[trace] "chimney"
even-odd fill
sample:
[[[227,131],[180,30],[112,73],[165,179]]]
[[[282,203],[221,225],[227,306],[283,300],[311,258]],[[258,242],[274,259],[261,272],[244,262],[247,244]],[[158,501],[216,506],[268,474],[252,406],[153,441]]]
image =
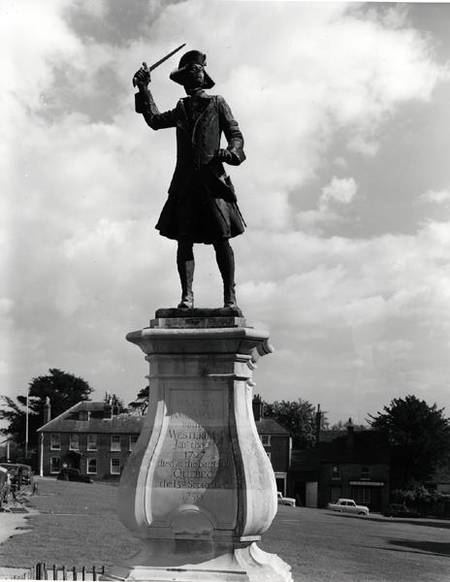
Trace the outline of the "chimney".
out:
[[[347,432],[347,450],[352,451],[354,447],[354,425],[351,418],[349,418],[349,419],[345,426],[346,426]]]
[[[320,409],[320,404],[318,404],[315,419],[315,444],[318,445],[320,441],[320,437],[322,413]]]
[[[259,394],[258,394],[254,396],[252,401],[253,415],[256,422],[260,420],[263,416],[263,403],[261,398]]]
[[[47,424],[51,419],[51,405],[49,396],[46,396],[45,402],[44,405],[44,411],[43,416],[44,424]]]
[[[103,413],[103,417],[106,419],[112,419],[113,415],[113,400],[111,395],[107,392],[105,394]]]

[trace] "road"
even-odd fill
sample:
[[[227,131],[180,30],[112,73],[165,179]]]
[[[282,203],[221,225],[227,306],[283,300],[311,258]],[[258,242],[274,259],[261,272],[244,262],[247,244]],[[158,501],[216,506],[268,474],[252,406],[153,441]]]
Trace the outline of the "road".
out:
[[[450,582],[450,520],[386,518],[378,514],[373,514],[368,517],[352,516],[326,510],[280,506],[278,514],[271,528],[264,537],[261,547],[270,552],[276,552],[291,565],[295,582]]]

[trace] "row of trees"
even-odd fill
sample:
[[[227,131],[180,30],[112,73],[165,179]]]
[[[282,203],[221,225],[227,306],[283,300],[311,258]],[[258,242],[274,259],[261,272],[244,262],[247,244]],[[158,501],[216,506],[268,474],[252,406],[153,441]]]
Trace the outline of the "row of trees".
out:
[[[369,415],[368,422],[370,428],[383,433],[391,451],[392,480],[406,484],[413,482],[424,483],[441,464],[449,461],[450,451],[450,420],[444,414],[444,409],[439,409],[436,404],[430,405],[411,394],[403,398],[396,398],[380,412],[375,415]],[[36,429],[43,424],[43,408],[47,396],[51,398],[52,417],[57,416],[79,401],[88,400],[93,390],[86,381],[66,372],[53,368],[48,375],[35,378],[29,383],[29,444],[31,449],[37,446],[37,438]],[[314,446],[318,430],[337,430],[346,428],[344,423],[340,422],[333,426],[329,425],[323,413],[318,414],[312,404],[305,400],[299,399],[295,401],[286,401],[264,402],[264,416],[273,418],[291,433],[294,449],[302,449]],[[0,417],[7,425],[0,432],[11,437],[19,446],[24,445],[25,437],[26,407],[26,396],[19,396],[14,400],[8,397],[3,397],[4,406],[0,410]],[[135,400],[129,403],[129,409],[145,411],[149,396],[148,386],[139,391]]]

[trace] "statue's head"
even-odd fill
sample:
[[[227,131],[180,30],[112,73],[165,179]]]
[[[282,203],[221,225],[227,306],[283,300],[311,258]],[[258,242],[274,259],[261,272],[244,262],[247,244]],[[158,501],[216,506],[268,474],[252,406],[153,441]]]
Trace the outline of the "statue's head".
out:
[[[170,79],[179,84],[183,85],[188,93],[200,88],[205,89],[209,89],[213,87],[215,83],[214,82],[205,71],[206,63],[206,55],[196,50],[190,50],[181,57],[178,68],[170,74]]]

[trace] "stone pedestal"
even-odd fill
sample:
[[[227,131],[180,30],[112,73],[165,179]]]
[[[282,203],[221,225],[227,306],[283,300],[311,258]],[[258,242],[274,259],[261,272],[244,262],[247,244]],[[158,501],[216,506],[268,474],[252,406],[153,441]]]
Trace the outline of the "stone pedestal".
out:
[[[127,339],[141,347],[150,365],[150,405],[142,432],[122,476],[119,491],[119,514],[122,521],[142,542],[143,549],[126,563],[113,569],[104,579],[160,581],[220,581],[235,582],[292,581],[289,566],[278,557],[260,550],[256,543],[271,524],[277,509],[276,483],[270,462],[258,436],[252,412],[252,375],[258,357],[271,352],[267,333],[247,326],[241,312],[230,310],[168,310],[158,310],[148,328],[128,334]]]

